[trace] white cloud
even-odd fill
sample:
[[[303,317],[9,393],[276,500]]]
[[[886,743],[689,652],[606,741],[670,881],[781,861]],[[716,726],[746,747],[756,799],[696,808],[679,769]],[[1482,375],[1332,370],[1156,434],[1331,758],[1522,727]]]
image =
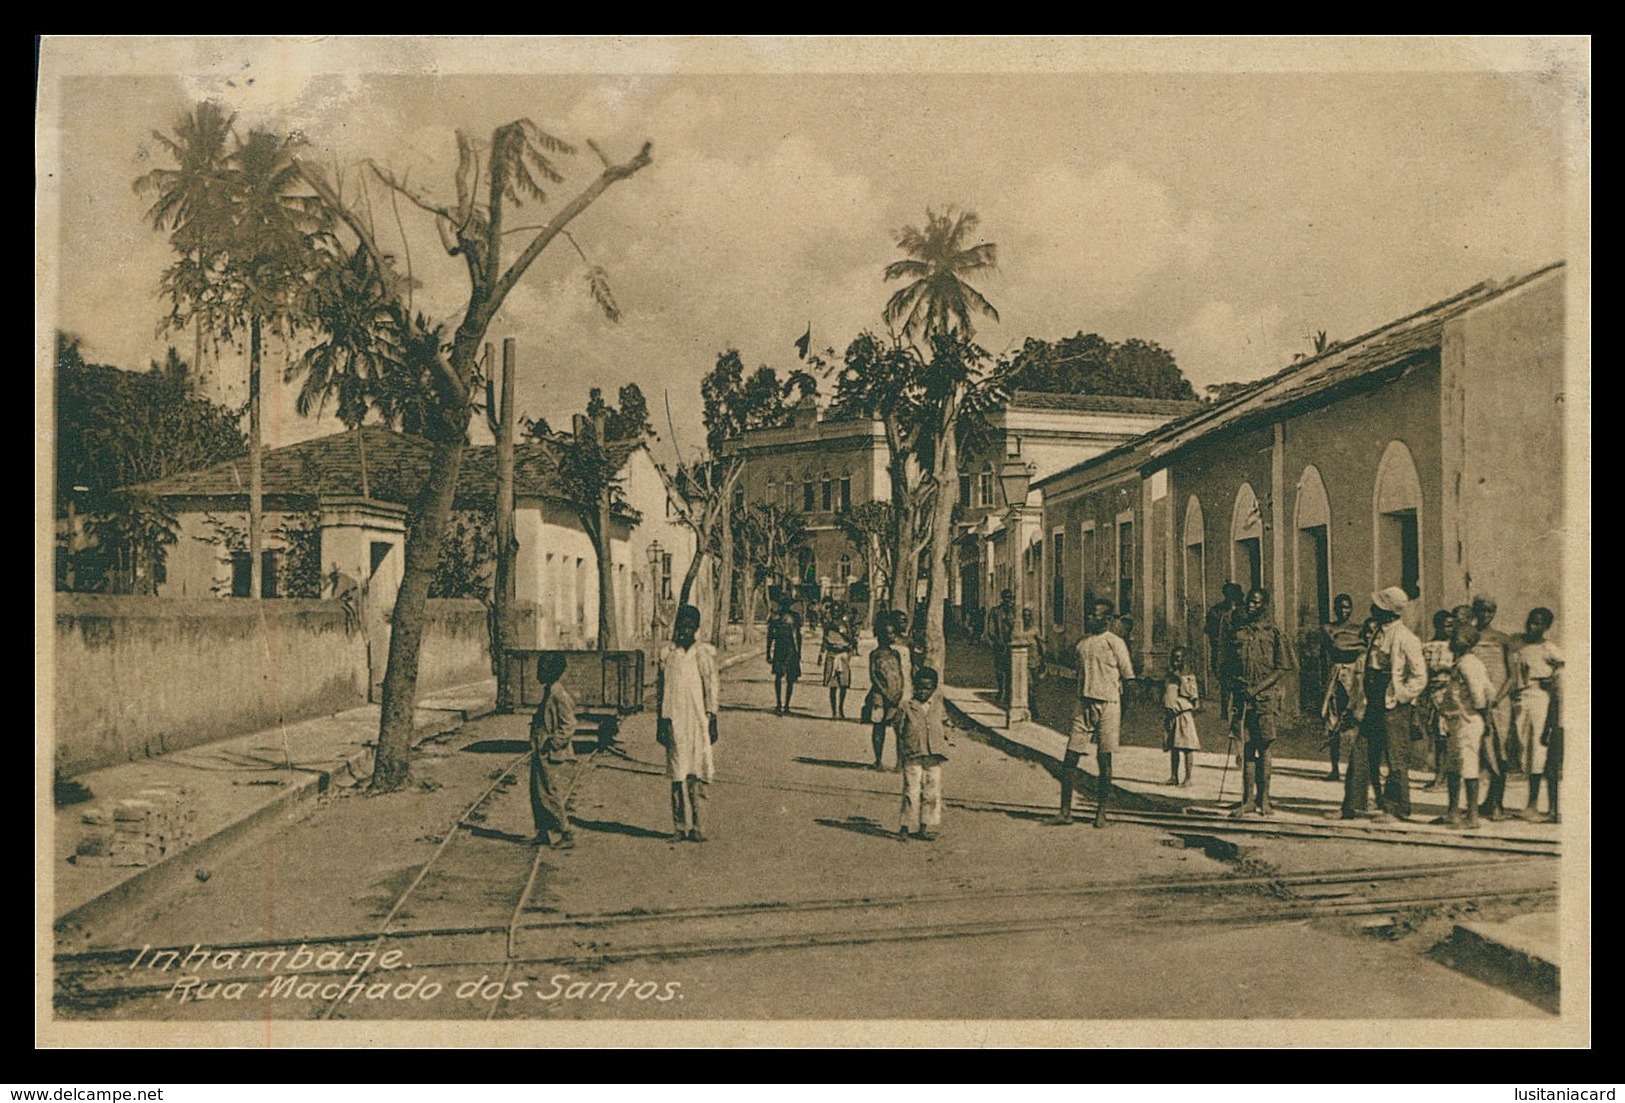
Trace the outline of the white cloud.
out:
[[[1054,167],[1034,174],[1015,190],[1008,210],[998,211],[1004,274],[1009,287],[1010,320],[1015,321],[1019,311],[1037,319],[1057,316],[1078,318],[1072,325],[1088,328],[1090,314],[1127,309],[1165,274],[1194,272],[1210,254],[1216,232],[1215,222],[1208,212],[1183,208],[1162,183],[1143,175],[1124,161],[1115,161],[1086,176],[1075,167]]]
[[[1257,379],[1274,373],[1286,365],[1302,343],[1287,333],[1283,308],[1273,304],[1246,310],[1228,302],[1213,300],[1202,305],[1191,318],[1176,331],[1173,348],[1181,368],[1199,394],[1209,384]]]

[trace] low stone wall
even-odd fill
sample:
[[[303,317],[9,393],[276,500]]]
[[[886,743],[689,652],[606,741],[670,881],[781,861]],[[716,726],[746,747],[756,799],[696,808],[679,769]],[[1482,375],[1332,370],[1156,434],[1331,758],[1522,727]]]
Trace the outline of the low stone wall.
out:
[[[56,594],[54,640],[55,763],[64,774],[72,774],[352,708],[367,703],[368,647],[360,626],[339,602],[279,599],[261,602]],[[431,601],[420,672],[420,693],[491,676],[483,605],[473,601]]]

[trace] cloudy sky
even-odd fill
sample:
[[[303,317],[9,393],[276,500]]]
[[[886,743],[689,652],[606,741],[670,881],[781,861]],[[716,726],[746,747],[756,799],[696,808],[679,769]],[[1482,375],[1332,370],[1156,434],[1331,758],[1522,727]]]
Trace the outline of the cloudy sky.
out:
[[[182,41],[47,39],[42,97],[42,319],[83,337],[92,358],[133,368],[162,353],[156,280],[171,255],[130,181],[166,160],[151,135],[209,96],[238,111],[240,124],[296,129],[354,185],[365,157],[390,167],[429,197],[450,201],[457,128],[487,139],[493,127],[522,115],[578,146],[591,137],[619,160],[652,139],[654,164],[606,193],[572,228],[591,261],[606,268],[625,317],[615,326],[594,313],[580,258],[561,240],[542,257],[509,300],[490,336],[519,339],[521,409],[559,422],[584,403],[587,387],[639,382],[667,438],[661,395],[668,392],[680,444],[699,442],[698,380],[725,348],[738,347],[748,365],[793,366],[795,340],[810,323],[815,348],[842,348],[860,329],[878,326],[898,229],[946,206],[976,211],[1001,263],[979,286],[1003,318],[979,327],[978,339],[995,353],[1085,330],[1167,346],[1195,386],[1261,376],[1281,368],[1321,330],[1343,340],[1481,281],[1513,276],[1567,256],[1589,177],[1589,75],[1578,46],[1551,42],[968,40],[901,45],[873,40],[238,40]],[[460,261],[446,256],[423,212],[401,204],[404,244],[382,193],[373,189],[374,212],[424,282],[416,307],[454,325],[466,287]],[[286,394],[269,402],[267,441],[280,444],[332,430],[334,423],[295,418]],[[597,160],[583,147],[551,201],[556,205],[596,174]],[[240,366],[226,359],[218,372],[223,397],[241,400]]]

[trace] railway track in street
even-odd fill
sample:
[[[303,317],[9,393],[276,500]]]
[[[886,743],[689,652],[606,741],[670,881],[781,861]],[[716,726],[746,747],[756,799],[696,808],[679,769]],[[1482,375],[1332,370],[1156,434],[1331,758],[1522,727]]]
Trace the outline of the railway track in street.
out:
[[[1073,882],[1042,886],[783,901],[524,918],[537,864],[520,892],[509,923],[319,935],[303,939],[312,960],[330,964],[301,970],[300,981],[341,987],[341,993],[320,1009],[319,1018],[332,1018],[346,1003],[341,986],[377,975],[386,945],[409,955],[414,971],[500,970],[498,991],[508,990],[516,971],[529,967],[582,967],[629,961],[999,935],[1087,926],[1138,924],[1250,924],[1473,907],[1491,902],[1547,904],[1557,896],[1557,871],[1547,859],[1525,857],[1437,863],[1413,867],[1317,870],[1303,873],[1149,878],[1116,883]],[[136,999],[162,1002],[173,997],[182,972],[135,967],[142,951],[132,948],[58,956],[58,1005],[105,1008]],[[242,961],[288,946],[263,942],[208,946],[210,954],[232,954]],[[230,977],[258,992],[288,973],[284,969],[235,970]],[[485,1017],[496,1018],[507,1005],[493,998]]]
[[[350,1017],[358,992],[423,976],[453,984],[478,972],[481,993],[464,1006],[490,1019],[520,1015],[525,1006],[501,995],[543,981],[550,968],[592,969],[612,963],[994,936],[1090,927],[1106,930],[1158,926],[1263,924],[1362,916],[1469,912],[1488,905],[1550,907],[1558,891],[1557,850],[1528,840],[1343,828],[1286,821],[1236,821],[1207,814],[1112,810],[1114,820],[1162,829],[1201,849],[1233,835],[1279,835],[1444,847],[1457,853],[1432,863],[1280,872],[1245,868],[1217,874],[1144,877],[1112,882],[1073,877],[1040,884],[967,886],[949,890],[730,902],[711,905],[545,914],[532,903],[546,868],[547,849],[499,850],[504,864],[492,869],[489,849],[474,852],[494,801],[520,798],[526,752],[491,772],[476,798],[463,807],[372,929],[309,933],[288,956],[291,940],[216,944],[189,974],[183,947],[156,967],[161,951],[131,947],[59,954],[55,959],[57,1006],[66,1012],[107,1010],[146,1001],[142,1014],[164,1016],[212,984],[239,983],[250,997],[310,990],[318,998],[294,1005],[323,1020]],[[719,783],[853,799],[897,799],[890,790],[723,773]],[[600,748],[582,762],[570,784],[570,795],[598,770],[664,777],[661,766]],[[1052,808],[1002,801],[950,799],[945,803],[965,811],[1038,817]],[[210,972],[221,954],[234,964],[224,972]]]

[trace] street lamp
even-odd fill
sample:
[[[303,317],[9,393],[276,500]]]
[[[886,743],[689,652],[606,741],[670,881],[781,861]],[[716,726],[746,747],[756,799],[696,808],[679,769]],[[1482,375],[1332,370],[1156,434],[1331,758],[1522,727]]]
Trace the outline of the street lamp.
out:
[[[1034,468],[1020,459],[1020,438],[1013,436],[1007,439],[1006,458],[998,477],[1009,509],[1006,518],[1006,536],[1015,600],[1015,623],[1009,650],[1011,666],[1008,679],[1007,726],[1030,719],[1027,650],[1028,644],[1018,633],[1024,626],[1025,597],[1024,590],[1024,571],[1019,557],[1024,551],[1023,513]]]

